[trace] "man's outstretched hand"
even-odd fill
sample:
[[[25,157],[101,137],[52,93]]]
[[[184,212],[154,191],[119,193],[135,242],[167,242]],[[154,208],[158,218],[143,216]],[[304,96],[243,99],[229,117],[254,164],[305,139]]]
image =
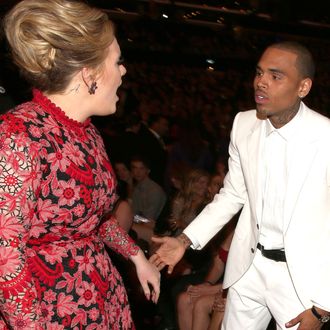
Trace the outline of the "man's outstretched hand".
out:
[[[180,260],[184,254],[187,246],[184,241],[178,237],[152,237],[152,241],[157,244],[160,244],[160,246],[150,258],[149,261],[157,267],[160,272],[165,266],[168,266],[168,274],[171,274],[175,266]]]

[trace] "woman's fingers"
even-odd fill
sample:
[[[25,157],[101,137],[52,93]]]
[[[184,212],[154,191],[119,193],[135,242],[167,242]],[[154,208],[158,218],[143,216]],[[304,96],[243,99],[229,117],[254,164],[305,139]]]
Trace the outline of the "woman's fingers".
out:
[[[150,300],[150,289],[148,285],[147,281],[145,281],[142,283],[141,284],[144,294],[145,295],[147,300]]]

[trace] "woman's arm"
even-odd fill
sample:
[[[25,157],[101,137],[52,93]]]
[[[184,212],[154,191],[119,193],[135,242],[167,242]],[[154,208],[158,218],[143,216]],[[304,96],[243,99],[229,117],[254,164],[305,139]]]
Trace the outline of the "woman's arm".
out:
[[[119,226],[118,222],[114,216],[110,216],[99,228],[99,234],[102,239],[107,246],[115,251],[127,259],[131,256],[137,254],[139,250],[138,246],[123,228]]]
[[[42,327],[39,321],[40,312],[37,291],[28,266],[28,259],[26,246],[29,236],[36,197],[36,193],[40,178],[38,150],[31,145],[27,147],[26,138],[19,135],[14,139],[2,134],[0,137],[1,141],[0,160],[0,310],[8,326],[12,329],[20,329],[22,324],[25,324],[24,329],[41,329]],[[3,123],[0,130],[6,131]]]
[[[148,261],[145,256],[141,250],[135,255],[130,257],[131,261],[135,264],[137,275],[145,295],[148,300],[152,300],[155,303],[157,303],[159,297],[160,291],[160,273],[157,268]],[[152,289],[150,289],[149,284],[151,285]]]
[[[147,299],[152,299],[153,302],[157,302],[160,291],[160,274],[156,267],[148,261],[142,251],[134,241],[130,237],[124,229],[120,227],[118,223],[114,217],[110,217],[107,221],[102,224],[99,231],[100,235],[105,243],[112,249],[116,251],[126,258],[130,259],[134,264],[136,268],[138,278],[145,294]],[[152,292],[150,289],[148,284],[152,285]]]

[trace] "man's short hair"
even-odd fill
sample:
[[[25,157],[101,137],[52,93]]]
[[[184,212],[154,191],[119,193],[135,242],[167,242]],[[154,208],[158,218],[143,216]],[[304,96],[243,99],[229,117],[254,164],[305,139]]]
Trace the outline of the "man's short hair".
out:
[[[130,161],[132,165],[132,162],[139,162],[143,163],[144,166],[150,170],[150,163],[148,159],[144,156],[140,155],[136,155],[132,156]]]
[[[282,41],[270,45],[268,48],[277,48],[283,50],[289,51],[294,53],[297,54],[297,68],[303,78],[308,78],[313,79],[315,74],[315,65],[312,54],[311,53],[305,46],[297,42],[293,41]]]

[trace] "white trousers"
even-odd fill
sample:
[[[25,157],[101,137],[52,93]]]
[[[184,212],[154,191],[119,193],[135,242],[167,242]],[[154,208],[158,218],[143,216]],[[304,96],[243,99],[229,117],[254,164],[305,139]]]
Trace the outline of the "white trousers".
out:
[[[272,315],[277,323],[277,330],[281,329],[285,329],[285,323],[296,317],[305,310],[296,293],[286,263],[273,261],[262,256],[260,250],[257,250],[253,263],[249,269],[240,280],[230,287],[228,293],[224,318],[221,329],[224,330],[266,330]],[[298,325],[289,329],[297,329]]]

